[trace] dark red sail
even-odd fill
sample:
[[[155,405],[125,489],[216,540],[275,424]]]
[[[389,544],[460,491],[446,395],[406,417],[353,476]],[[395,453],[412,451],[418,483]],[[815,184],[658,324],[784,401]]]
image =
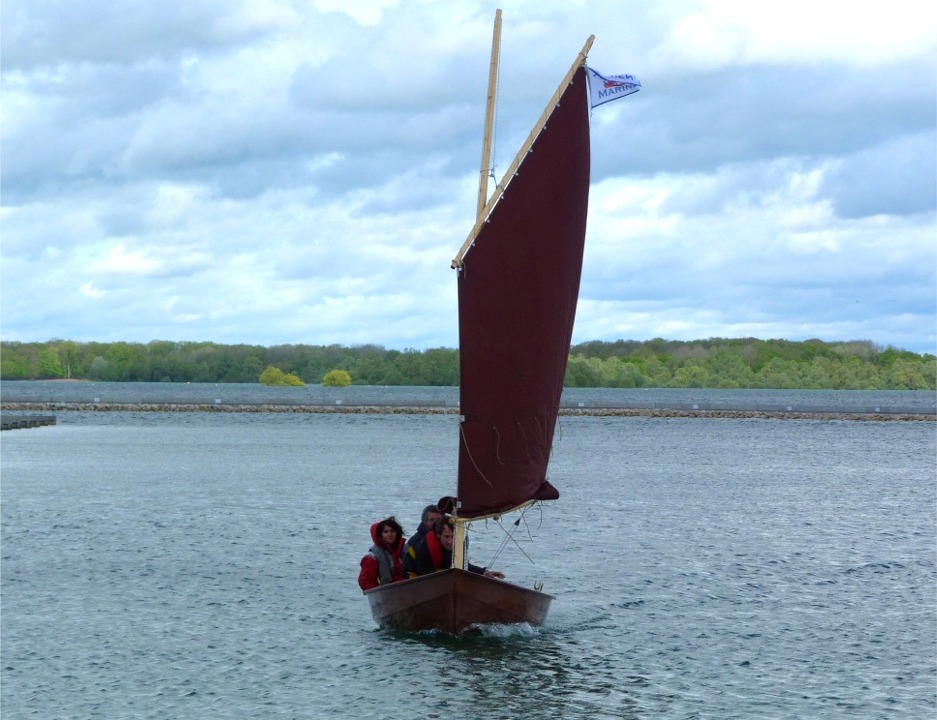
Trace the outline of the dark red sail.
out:
[[[462,259],[458,274],[461,381],[460,399],[462,416],[457,495],[459,516],[469,518],[506,511],[532,500],[558,498],[558,491],[545,479],[565,374],[579,290],[587,212],[590,166],[587,72],[581,67],[576,73],[473,244]]]

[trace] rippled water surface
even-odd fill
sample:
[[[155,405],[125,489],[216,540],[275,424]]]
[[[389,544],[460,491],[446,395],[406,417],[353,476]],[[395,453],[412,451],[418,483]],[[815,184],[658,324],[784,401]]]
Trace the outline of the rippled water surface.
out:
[[[309,385],[290,387],[272,387],[259,384],[209,383],[73,382],[50,381],[0,381],[0,398],[12,402],[128,403],[132,404],[155,403],[319,405],[420,405],[458,407],[460,390],[456,387],[356,386],[340,388]],[[624,388],[564,388],[561,404],[568,407],[607,407],[760,410],[766,411],[935,413],[937,409],[937,394],[930,391],[850,391],[828,390]]]
[[[937,569],[935,565],[935,438],[934,423],[565,417],[560,420],[550,478],[563,495],[558,502],[529,511],[513,543],[494,561],[512,580],[528,585],[540,579],[556,598],[545,628],[496,628],[462,639],[377,631],[355,581],[370,522],[393,512],[410,531],[423,505],[453,490],[457,416],[147,413],[58,413],[59,425],[2,434],[2,713],[8,718],[933,718],[937,683]],[[487,565],[501,543],[501,529],[491,522],[473,531],[472,558]]]

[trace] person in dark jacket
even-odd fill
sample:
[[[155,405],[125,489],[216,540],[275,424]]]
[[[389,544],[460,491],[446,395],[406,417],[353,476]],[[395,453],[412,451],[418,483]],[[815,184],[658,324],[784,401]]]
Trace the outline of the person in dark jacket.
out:
[[[416,548],[415,557],[412,561],[408,554],[404,559],[404,569],[407,577],[415,577],[450,568],[452,564],[453,536],[453,527],[448,519],[442,518],[435,523],[432,532],[427,533],[423,542]],[[504,578],[504,574],[498,571],[492,571],[469,563],[468,571],[494,578]]]
[[[439,511],[436,505],[427,505],[422,511],[420,524],[417,531],[406,542],[403,552],[404,573],[406,577],[416,577],[415,564],[417,556],[417,548],[424,543],[426,535],[431,533],[432,529],[436,522],[445,516]]]
[[[370,532],[373,544],[366,555],[361,560],[361,570],[359,574],[358,583],[362,590],[367,590],[381,585],[404,580],[402,561],[402,553],[405,541],[403,529],[393,516],[370,525]]]

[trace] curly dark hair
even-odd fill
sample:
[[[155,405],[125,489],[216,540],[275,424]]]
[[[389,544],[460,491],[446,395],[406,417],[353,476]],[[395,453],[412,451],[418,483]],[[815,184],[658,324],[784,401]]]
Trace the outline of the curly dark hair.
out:
[[[402,527],[393,515],[378,523],[377,532],[377,537],[380,538],[385,527],[391,527],[397,534],[399,538],[403,537],[405,533]]]

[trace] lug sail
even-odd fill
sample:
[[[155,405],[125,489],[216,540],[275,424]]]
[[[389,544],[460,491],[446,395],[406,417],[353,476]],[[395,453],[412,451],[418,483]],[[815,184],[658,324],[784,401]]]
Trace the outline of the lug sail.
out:
[[[478,624],[543,623],[553,597],[548,594],[466,570],[464,544],[458,539],[472,519],[500,514],[533,501],[558,498],[557,491],[545,477],[560,402],[578,296],[586,222],[589,182],[589,127],[585,59],[594,37],[589,38],[495,192],[486,200],[484,181],[481,186],[477,222],[451,265],[458,270],[461,384],[460,397],[462,414],[457,498],[442,498],[439,507],[457,516],[452,568],[366,591],[374,620],[382,627],[412,630],[435,629],[458,634]],[[500,15],[498,10],[493,41],[491,78],[496,64]],[[487,170],[487,149],[483,151],[482,172]]]
[[[460,339],[460,404],[462,413],[456,515],[469,519],[508,511],[530,501],[558,498],[558,491],[545,479],[566,369],[580,282],[589,191],[590,151],[586,68],[577,67],[549,117],[477,235],[457,265]]]

